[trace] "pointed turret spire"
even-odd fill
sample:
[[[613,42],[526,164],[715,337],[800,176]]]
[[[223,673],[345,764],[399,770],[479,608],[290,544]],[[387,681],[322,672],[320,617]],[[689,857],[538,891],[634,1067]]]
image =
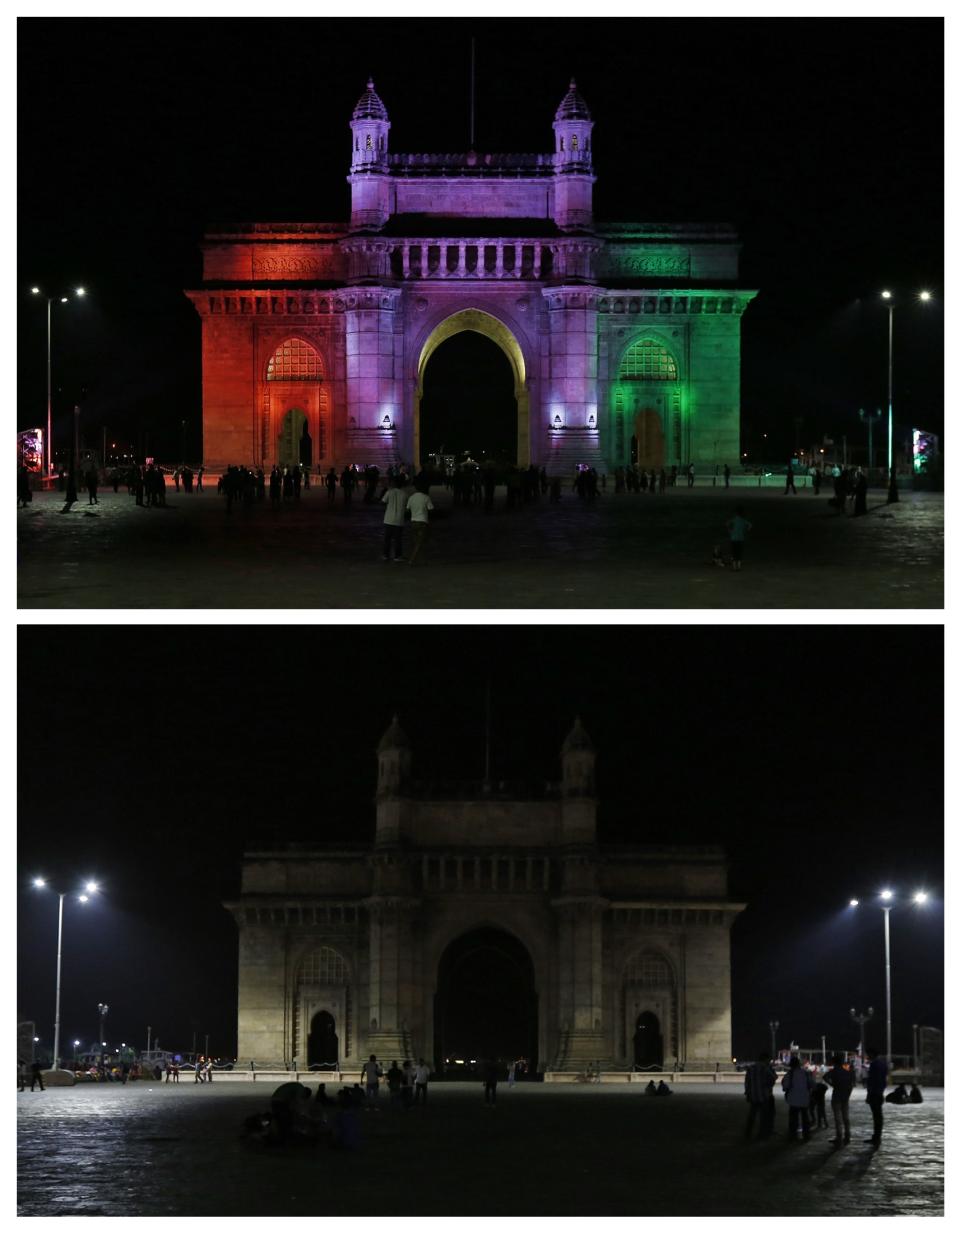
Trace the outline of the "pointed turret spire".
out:
[[[400,725],[397,714],[394,714],[390,725],[383,735],[378,745],[378,753],[391,749],[410,749],[410,742]]]
[[[353,111],[352,120],[358,120],[371,119],[385,121],[389,118],[385,105],[376,92],[372,77],[367,80],[366,90],[360,98]]]
[[[575,79],[571,77],[568,90],[557,109],[555,116],[556,121],[583,120],[589,121],[592,117],[588,108],[577,88]]]
[[[578,715],[575,719],[573,726],[563,742],[562,749],[563,754],[577,750],[593,751],[593,744],[589,736],[584,728]]]

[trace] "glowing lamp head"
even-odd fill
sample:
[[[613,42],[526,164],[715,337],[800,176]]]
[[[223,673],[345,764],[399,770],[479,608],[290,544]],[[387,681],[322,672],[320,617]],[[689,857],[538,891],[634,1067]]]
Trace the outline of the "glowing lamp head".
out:
[[[853,897],[849,902],[849,907],[855,907],[859,905],[859,900]]]
[[[68,302],[68,298],[67,296],[63,296],[61,297],[60,298],[60,303],[64,303]]]
[[[88,881],[85,886],[85,891],[90,894],[95,893],[99,890],[98,885],[95,881]]]
[[[920,300],[926,302],[931,300],[932,296],[930,292],[926,291],[920,291],[919,296]]]
[[[79,902],[84,903],[88,902],[89,898],[86,894],[80,894],[78,897]]]
[[[885,901],[892,900],[893,896],[893,891],[889,889],[885,889],[880,892],[880,898]]]
[[[74,1040],[73,1045],[74,1043],[74,1047],[79,1047],[80,1043],[81,1043],[80,1040]]]
[[[36,877],[33,881],[33,885],[37,888],[44,888],[46,885],[46,881],[41,877]]]
[[[928,898],[927,892],[919,891],[914,894],[914,902],[918,904],[922,904],[926,902]]]
[[[889,290],[884,290],[880,293],[883,299],[888,300],[892,298],[892,294]]]
[[[85,296],[85,288],[81,287],[77,287],[75,290],[75,294],[80,297]]]
[[[35,294],[40,294],[40,288],[35,286],[31,288],[31,293],[37,295]]]

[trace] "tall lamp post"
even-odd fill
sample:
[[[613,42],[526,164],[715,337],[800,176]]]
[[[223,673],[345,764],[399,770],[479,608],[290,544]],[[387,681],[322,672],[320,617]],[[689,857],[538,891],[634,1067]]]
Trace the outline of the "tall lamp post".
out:
[[[108,1005],[104,1003],[98,1003],[99,1023],[100,1057],[100,1068],[102,1073],[104,1069],[104,1048],[107,1042],[103,1039],[104,1031],[104,1021],[109,1009]]]
[[[889,478],[888,495],[888,503],[896,503],[899,499],[894,462],[893,425],[892,395],[893,385],[893,326],[894,296],[890,290],[882,290],[881,297],[887,302],[888,312],[888,474]],[[929,291],[920,291],[918,297],[923,302],[928,302],[933,298]]]
[[[779,1021],[775,1020],[771,1020],[768,1025],[771,1033],[771,1059],[776,1058],[776,1032],[780,1025]]]
[[[851,1018],[859,1024],[859,1048],[862,1063],[865,1052],[865,1023],[873,1018],[874,1011],[872,1007],[868,1007],[866,1013],[858,1013],[854,1007],[850,1009]]]
[[[55,1019],[53,1070],[59,1069],[60,1004],[63,919],[63,906],[65,897],[68,892],[57,892],[59,899],[58,928],[56,984]],[[90,881],[85,884],[85,892],[78,894],[78,901],[86,904],[90,895],[97,892],[98,888],[96,882]],[[39,889],[45,888],[47,884],[45,879],[37,876],[34,880],[34,886]]]
[[[51,310],[54,299],[64,304],[71,298],[67,295],[53,296],[46,295],[39,286],[32,286],[31,293],[46,299],[47,305],[47,346],[46,350],[47,370],[47,474],[49,479],[53,473],[52,444],[52,390],[51,339],[52,315]],[[83,297],[86,293],[84,287],[77,287],[73,293],[78,297]]]
[[[885,971],[886,1017],[886,1055],[888,1064],[892,1069],[892,1036],[890,922],[890,913],[895,896],[893,889],[885,888],[880,893],[880,905],[884,913]],[[923,905],[928,899],[927,892],[917,891],[911,900],[918,905]],[[859,906],[859,899],[850,899],[850,907]]]

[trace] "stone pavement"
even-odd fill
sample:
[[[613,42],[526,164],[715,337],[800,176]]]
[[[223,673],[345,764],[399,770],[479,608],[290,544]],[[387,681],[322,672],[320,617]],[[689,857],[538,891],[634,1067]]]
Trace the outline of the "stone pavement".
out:
[[[363,1145],[357,1153],[333,1153],[324,1148],[272,1149],[238,1139],[242,1118],[268,1107],[271,1086],[223,1082],[202,1087],[139,1082],[18,1093],[20,1216],[438,1215],[852,1216],[943,1215],[943,1089],[926,1089],[924,1105],[886,1106],[884,1142],[878,1150],[861,1141],[870,1133],[870,1116],[861,1092],[855,1093],[851,1115],[853,1142],[843,1149],[829,1147],[832,1130],[816,1132],[808,1144],[787,1142],[785,1105],[777,1101],[777,1139],[743,1143],[745,1105],[741,1087],[680,1086],[669,1099],[646,1097],[640,1087],[501,1085],[496,1108],[485,1107],[480,1083],[432,1084],[427,1107],[362,1114]]]
[[[678,488],[658,496],[607,493],[591,505],[566,492],[558,505],[543,500],[513,512],[504,509],[504,490],[498,490],[496,512],[454,507],[446,491],[431,493],[438,508],[423,559],[414,568],[381,562],[382,510],[355,500],[351,509],[328,505],[325,493],[314,487],[297,506],[271,510],[268,502],[228,514],[214,489],[189,497],[169,487],[167,508],[138,508],[124,489],[102,493],[100,506],[87,506],[85,497],[66,514],[59,493],[36,494],[31,506],[19,512],[19,603],[21,608],[485,609],[832,608],[941,608],[943,601],[943,495],[905,492],[899,505],[886,507],[878,490],[865,518],[841,517],[811,491],[785,497],[780,490]],[[711,555],[738,500],[752,523],[742,573],[713,567]]]

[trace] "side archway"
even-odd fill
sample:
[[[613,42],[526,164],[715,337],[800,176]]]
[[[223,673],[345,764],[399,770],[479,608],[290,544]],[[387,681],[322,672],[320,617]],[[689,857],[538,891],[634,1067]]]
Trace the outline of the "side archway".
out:
[[[621,354],[613,394],[614,441],[618,464],[658,469],[667,465],[680,465],[684,459],[680,367],[675,348],[657,333],[646,333],[629,341]]]
[[[280,342],[269,354],[264,374],[263,443],[263,461],[284,466],[302,465],[312,467],[327,456],[328,421],[324,366],[320,351],[309,341],[293,334]]]
[[[352,1052],[352,1003],[349,967],[344,957],[332,947],[321,946],[301,954],[295,970],[292,1056],[301,1064],[331,1067]]]
[[[661,1068],[666,1058],[671,1061],[679,1056],[678,985],[673,962],[659,950],[646,948],[630,956],[625,965],[623,983],[623,1039],[625,1062],[643,1069]]]
[[[521,346],[514,332],[498,318],[480,309],[469,308],[458,311],[437,324],[423,343],[418,358],[414,399],[414,425],[413,448],[414,464],[418,469],[421,464],[421,407],[424,389],[424,374],[431,356],[442,343],[461,331],[472,331],[487,337],[501,349],[509,362],[513,376],[517,413],[517,464],[522,467],[530,464],[529,396],[526,364]]]

